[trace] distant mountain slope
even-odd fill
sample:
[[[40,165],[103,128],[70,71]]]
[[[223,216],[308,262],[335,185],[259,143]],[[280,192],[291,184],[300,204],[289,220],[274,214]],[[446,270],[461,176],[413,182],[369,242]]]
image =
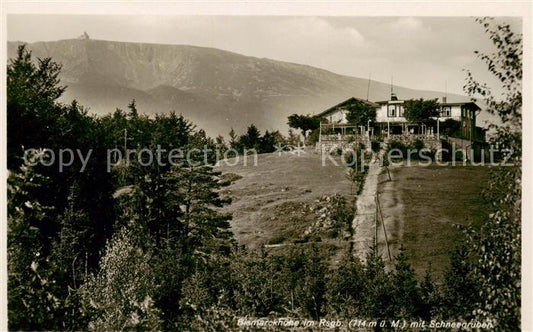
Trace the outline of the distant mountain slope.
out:
[[[173,110],[184,115],[212,135],[229,133],[230,127],[242,132],[248,124],[254,123],[261,129],[286,129],[287,116],[293,113],[317,113],[351,96],[366,98],[368,80],[340,75],[325,70],[303,65],[246,56],[216,49],[182,45],[169,45],[91,40],[72,39],[60,41],[31,43],[28,47],[36,57],[49,57],[63,65],[61,80],[69,87],[62,99],[67,102],[75,98],[96,113],[103,114],[111,112],[116,108],[124,108],[135,97],[141,111],[150,114]],[[402,87],[393,87],[399,98],[441,98],[444,93],[410,89]],[[389,99],[390,85],[372,80],[369,99],[373,101]],[[15,57],[17,45],[22,42],[8,42],[8,58]],[[448,100],[469,100],[465,96],[448,95]]]

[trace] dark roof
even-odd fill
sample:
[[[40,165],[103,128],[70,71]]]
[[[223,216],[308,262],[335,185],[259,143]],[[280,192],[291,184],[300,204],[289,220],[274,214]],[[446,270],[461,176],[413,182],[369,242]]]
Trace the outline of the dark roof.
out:
[[[321,117],[326,115],[337,110],[343,106],[349,103],[357,101],[360,102],[367,104],[373,107],[377,107],[378,106],[376,103],[369,101],[361,99],[354,97],[352,97],[338,104],[333,106],[326,110],[316,115],[316,116]]]
[[[482,109],[474,102],[470,101],[467,101],[463,102],[445,102],[447,103],[437,102],[442,106],[451,106],[470,105],[474,106],[478,109]],[[378,102],[374,102],[379,105],[386,104],[390,101],[376,101]],[[400,100],[403,101],[405,100]]]
[[[475,108],[480,109],[482,109],[474,102],[449,102],[445,103],[438,103],[442,106],[453,106],[466,105],[475,106]]]

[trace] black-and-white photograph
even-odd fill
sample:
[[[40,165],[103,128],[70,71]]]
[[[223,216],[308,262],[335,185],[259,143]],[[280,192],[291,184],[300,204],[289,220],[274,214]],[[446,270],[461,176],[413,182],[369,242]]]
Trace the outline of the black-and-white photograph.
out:
[[[476,10],[440,15],[393,9],[405,4],[390,2],[392,9],[363,15],[356,10],[370,4],[323,4],[321,13],[316,4],[295,3],[298,9],[282,15],[272,8],[287,4],[254,4],[232,3],[232,11],[180,11],[177,2],[165,12],[150,10],[159,4],[147,3],[132,13],[127,3],[115,3],[113,10],[93,12],[74,9],[71,13],[49,10],[11,10],[5,6],[5,113],[5,203],[6,329],[20,331],[227,331],[485,331],[516,331],[524,329],[522,318],[522,95],[530,101],[531,89],[523,90],[524,54],[530,54],[531,3],[516,3],[490,16]]]

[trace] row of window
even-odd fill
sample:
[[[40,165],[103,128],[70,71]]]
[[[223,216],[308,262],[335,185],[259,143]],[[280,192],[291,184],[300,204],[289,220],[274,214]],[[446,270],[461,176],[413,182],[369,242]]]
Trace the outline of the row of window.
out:
[[[461,112],[461,116],[464,118],[474,118],[474,111],[470,109],[463,109],[462,107]]]
[[[388,117],[402,117],[404,116],[403,111],[403,107],[401,106],[396,107],[396,105],[389,105],[388,110]],[[451,107],[443,107],[440,112],[440,117],[451,117]]]

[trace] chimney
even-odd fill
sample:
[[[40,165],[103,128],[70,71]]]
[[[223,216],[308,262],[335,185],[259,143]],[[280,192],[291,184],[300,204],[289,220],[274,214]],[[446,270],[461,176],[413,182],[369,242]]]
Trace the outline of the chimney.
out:
[[[445,96],[443,97],[442,98],[442,103],[445,103],[443,104],[447,103],[447,97]]]

